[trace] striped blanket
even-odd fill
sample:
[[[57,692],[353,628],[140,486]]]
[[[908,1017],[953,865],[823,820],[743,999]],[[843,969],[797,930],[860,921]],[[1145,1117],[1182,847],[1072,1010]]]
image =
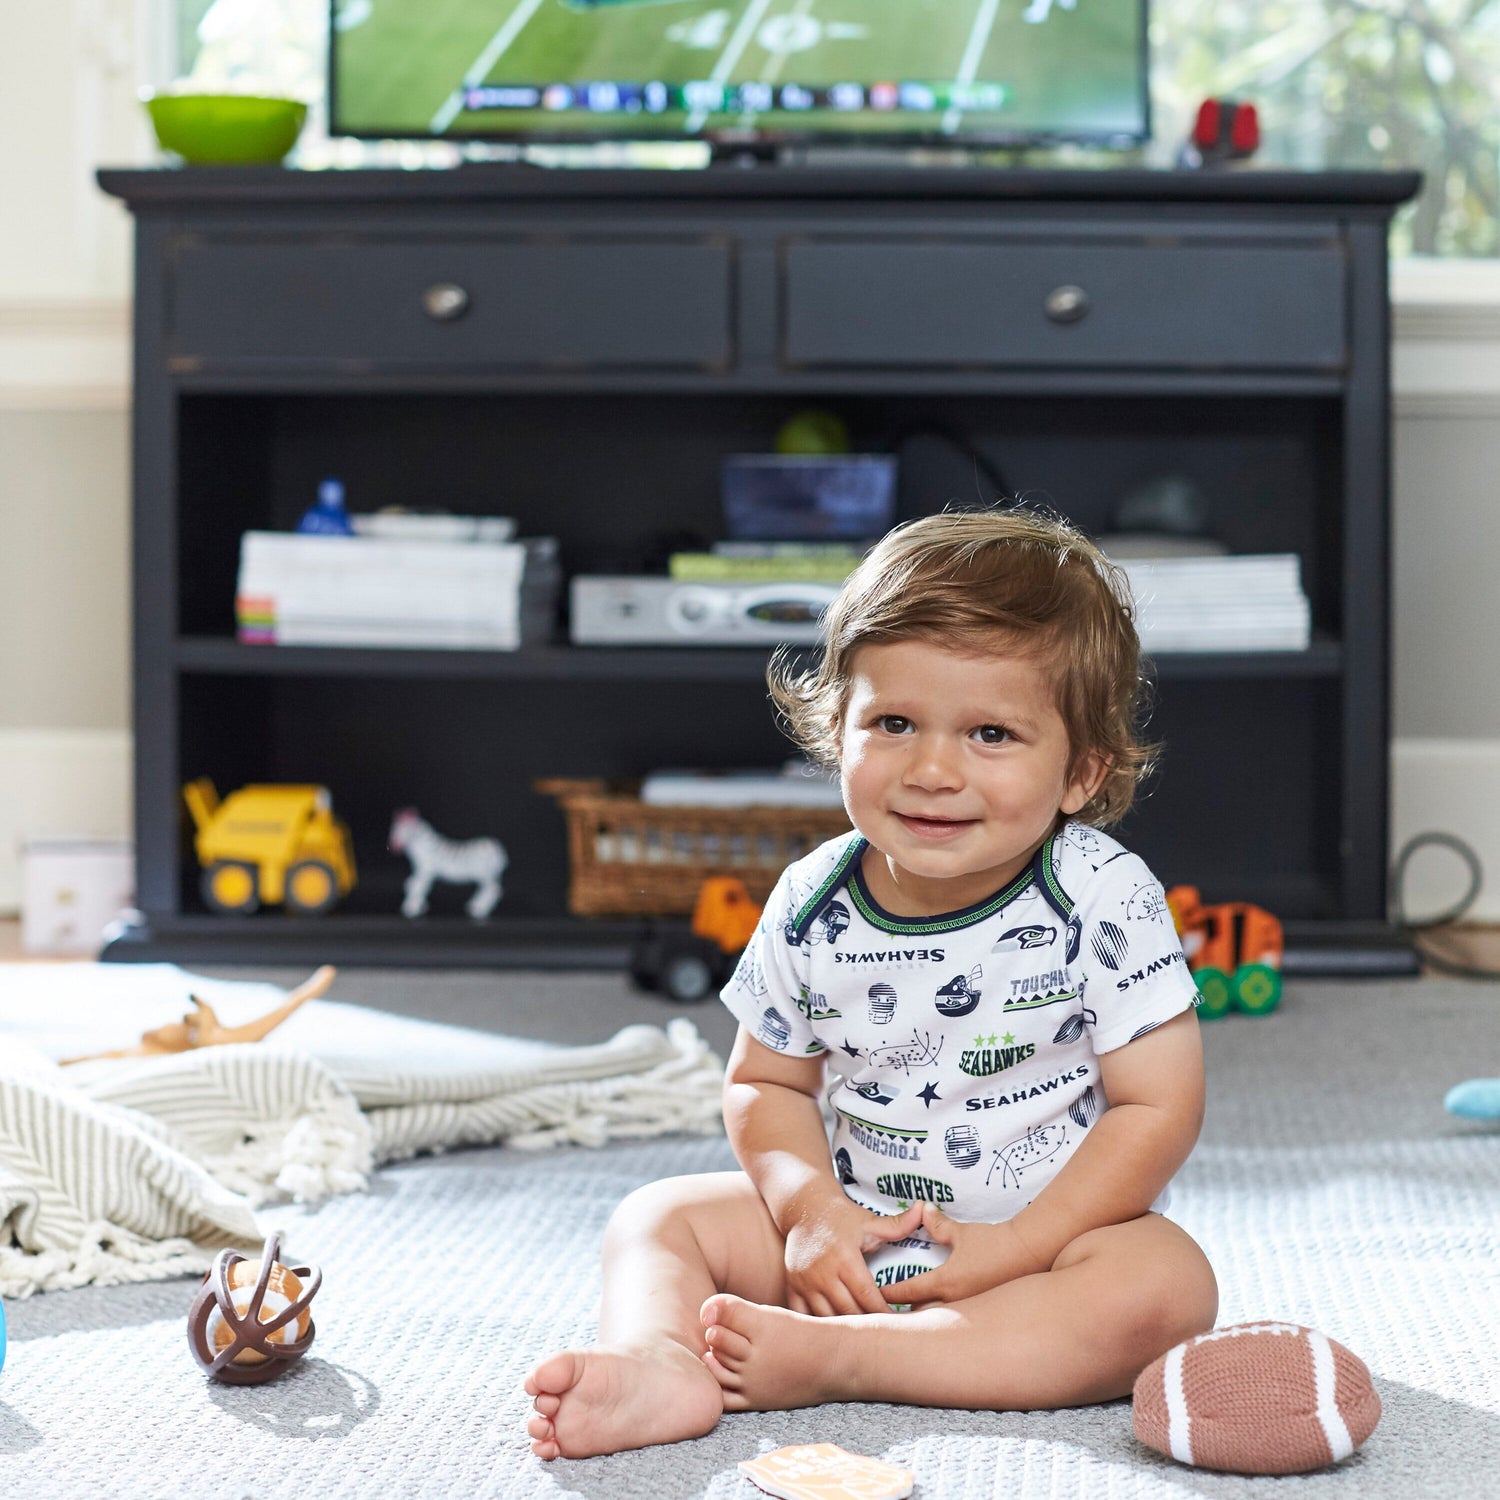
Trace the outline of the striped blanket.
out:
[[[282,1200],[307,1202],[366,1188],[376,1165],[427,1151],[503,1141],[523,1149],[718,1128],[722,1066],[685,1018],[665,1029],[636,1024],[596,1046],[562,1047],[404,1018],[330,1001],[310,1001],[265,1042],[60,1067],[56,1059],[125,1045],[187,1010],[190,990],[209,1002],[227,1026],[269,1011],[284,997],[271,986],[206,980],[166,965],[121,968],[72,965],[0,967],[0,1297],[81,1285],[155,1279],[208,1268],[218,1247],[257,1245],[262,1237],[255,1210]]]

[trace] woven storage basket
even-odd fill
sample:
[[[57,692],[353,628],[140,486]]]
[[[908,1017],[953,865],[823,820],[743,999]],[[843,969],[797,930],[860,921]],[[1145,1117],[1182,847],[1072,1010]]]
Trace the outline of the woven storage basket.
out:
[[[597,780],[553,779],[535,782],[536,790],[557,799],[567,818],[570,864],[569,909],[582,916],[690,916],[702,881],[712,875],[738,875],[756,901],[764,903],[784,867],[828,839],[850,829],[844,810],[776,807],[719,808],[648,805]]]

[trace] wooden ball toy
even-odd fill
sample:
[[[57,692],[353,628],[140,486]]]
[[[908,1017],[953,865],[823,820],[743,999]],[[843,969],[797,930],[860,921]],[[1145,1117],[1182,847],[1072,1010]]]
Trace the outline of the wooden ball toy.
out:
[[[316,1331],[308,1309],[321,1284],[321,1271],[317,1267],[284,1265],[280,1259],[280,1234],[273,1232],[267,1239],[259,1259],[250,1259],[231,1249],[221,1250],[195,1297],[188,1314],[188,1342],[195,1359],[210,1377],[226,1384],[260,1384],[275,1378],[304,1355],[312,1343]]]

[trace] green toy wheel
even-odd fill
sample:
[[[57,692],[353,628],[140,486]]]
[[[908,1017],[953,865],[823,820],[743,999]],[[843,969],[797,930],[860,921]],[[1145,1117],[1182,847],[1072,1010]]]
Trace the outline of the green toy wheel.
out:
[[[1230,978],[1222,970],[1212,967],[1206,967],[1196,970],[1193,976],[1202,999],[1197,1011],[1199,1018],[1205,1020],[1219,1019],[1228,1014],[1233,1004]]]
[[[1244,1013],[1257,1016],[1268,1014],[1278,1007],[1282,993],[1282,975],[1277,969],[1262,963],[1243,964],[1236,970],[1230,982],[1234,1005]]]

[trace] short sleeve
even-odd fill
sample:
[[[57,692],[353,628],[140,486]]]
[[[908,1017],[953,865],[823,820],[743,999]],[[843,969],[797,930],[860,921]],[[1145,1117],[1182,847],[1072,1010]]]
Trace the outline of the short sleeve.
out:
[[[746,947],[731,978],[721,992],[721,1000],[747,1031],[768,1048],[793,1057],[814,1056],[826,1050],[797,1004],[806,981],[799,971],[803,960],[801,946],[788,943],[786,933],[800,903],[792,868],[784,872],[771,892],[751,940]]]
[[[1073,918],[1077,925],[1077,961],[1084,980],[1085,1022],[1096,1054],[1112,1051],[1199,1003],[1197,988],[1190,972],[1160,883],[1139,857],[1123,851],[1098,869],[1082,894]]]

